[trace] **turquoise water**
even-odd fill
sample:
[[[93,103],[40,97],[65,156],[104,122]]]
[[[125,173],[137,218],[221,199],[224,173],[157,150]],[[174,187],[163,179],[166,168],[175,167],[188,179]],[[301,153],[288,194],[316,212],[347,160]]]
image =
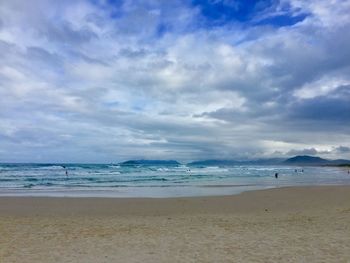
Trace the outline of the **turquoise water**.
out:
[[[227,166],[223,167],[209,166],[205,167],[201,166],[194,167],[185,165],[173,166],[127,166],[100,164],[0,164],[0,196],[69,196],[84,197],[88,196],[115,197],[170,197],[223,195],[236,194],[244,191],[288,186],[319,185],[333,185],[350,184],[350,176],[346,169],[334,167],[307,167],[271,166]],[[279,174],[278,180],[274,176],[275,172]]]

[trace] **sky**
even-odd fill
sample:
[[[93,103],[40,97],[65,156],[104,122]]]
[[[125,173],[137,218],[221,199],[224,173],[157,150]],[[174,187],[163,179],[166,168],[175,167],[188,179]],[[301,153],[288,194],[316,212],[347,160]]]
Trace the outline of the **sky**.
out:
[[[350,0],[262,0],[258,1],[214,0],[60,0],[0,0],[0,162],[69,162],[106,163],[134,159],[175,159],[181,161],[209,159],[251,159],[277,157],[288,157],[300,154],[315,155],[330,159],[350,157]]]

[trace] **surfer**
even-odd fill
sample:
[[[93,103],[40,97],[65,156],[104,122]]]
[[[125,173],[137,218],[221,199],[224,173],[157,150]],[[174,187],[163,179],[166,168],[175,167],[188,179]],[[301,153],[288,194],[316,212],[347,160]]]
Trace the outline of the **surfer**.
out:
[[[275,173],[275,177],[277,180],[278,176],[278,173]]]
[[[61,166],[64,170],[65,168],[65,175],[68,176],[68,169],[67,171],[66,166],[63,165]]]

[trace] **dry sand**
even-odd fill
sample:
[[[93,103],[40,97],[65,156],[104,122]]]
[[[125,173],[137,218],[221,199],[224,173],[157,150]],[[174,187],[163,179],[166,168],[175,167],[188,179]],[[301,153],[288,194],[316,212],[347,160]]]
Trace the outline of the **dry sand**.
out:
[[[312,187],[286,188],[249,192],[234,196],[215,197],[157,199],[77,198],[52,198],[4,197],[0,198],[0,262],[36,263],[45,262],[176,262],[350,262],[350,186],[330,186],[328,187]]]

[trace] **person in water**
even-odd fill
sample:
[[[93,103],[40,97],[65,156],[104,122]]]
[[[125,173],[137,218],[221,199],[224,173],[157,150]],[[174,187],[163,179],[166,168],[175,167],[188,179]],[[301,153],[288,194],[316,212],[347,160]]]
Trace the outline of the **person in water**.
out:
[[[68,176],[68,171],[66,167],[67,166],[62,165],[62,168],[65,169],[65,175]]]
[[[275,177],[277,180],[278,176],[278,173],[275,173]]]

